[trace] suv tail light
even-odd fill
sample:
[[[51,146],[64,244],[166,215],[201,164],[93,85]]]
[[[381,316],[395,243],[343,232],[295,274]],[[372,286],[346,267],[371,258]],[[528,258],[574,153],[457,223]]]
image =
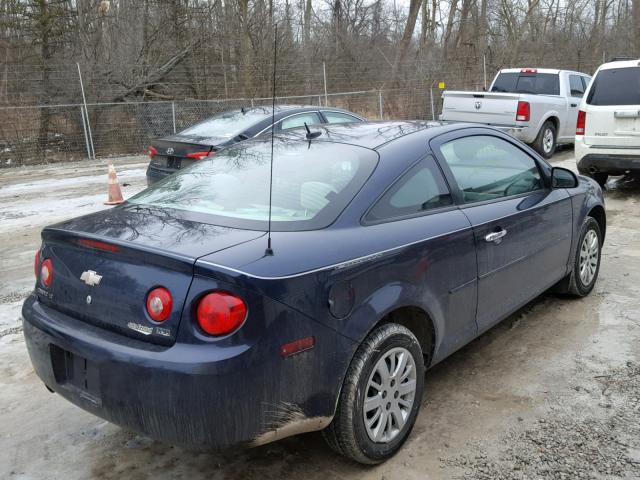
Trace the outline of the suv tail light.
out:
[[[153,321],[161,322],[167,319],[171,315],[173,301],[170,292],[165,288],[159,287],[150,291],[147,296],[146,304],[147,312]]]
[[[42,285],[46,287],[50,287],[52,282],[53,276],[53,268],[52,261],[47,258],[42,263],[40,270],[40,281]]]
[[[529,102],[523,101],[519,101],[517,106],[516,119],[518,121],[529,121],[530,119],[530,106]]]
[[[185,157],[188,158],[197,160],[201,160],[203,158],[214,155],[215,153],[216,152],[202,151],[200,152],[194,152],[186,154]]]
[[[576,128],[576,135],[583,135],[585,134],[586,124],[586,112],[581,110],[578,113]]]
[[[197,323],[204,332],[210,335],[217,336],[229,334],[238,329],[246,319],[247,311],[246,305],[242,299],[232,294],[220,291],[216,291],[207,294],[201,298],[198,304],[196,314]]]

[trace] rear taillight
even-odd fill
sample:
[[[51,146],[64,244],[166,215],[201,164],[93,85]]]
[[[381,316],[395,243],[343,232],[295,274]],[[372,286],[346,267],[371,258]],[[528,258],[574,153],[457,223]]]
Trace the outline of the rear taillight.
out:
[[[153,159],[155,155],[157,155],[158,152],[157,149],[152,146],[149,146],[147,152],[150,159]]]
[[[194,152],[186,154],[185,157],[188,158],[197,160],[201,160],[203,158],[214,155],[215,153],[216,152],[202,151],[200,152]]]
[[[586,124],[586,112],[581,110],[578,113],[576,128],[576,135],[583,135],[585,134]]]
[[[529,102],[521,101],[519,101],[517,106],[516,119],[518,121],[529,121],[530,119],[530,106]]]
[[[53,268],[52,261],[47,258],[42,262],[40,270],[40,280],[41,284],[47,288],[51,286],[53,277]]]
[[[81,246],[115,253],[119,251],[119,246],[95,240],[87,239],[80,239],[76,242]]]
[[[246,305],[242,299],[229,293],[223,292],[211,292],[201,298],[197,306],[196,317],[199,326],[206,334],[217,336],[229,334],[238,329],[244,323],[247,313],[247,309]]]
[[[159,287],[150,291],[147,297],[146,306],[147,312],[153,321],[160,322],[165,320],[171,315],[173,301],[170,292],[165,288]]]
[[[35,255],[34,264],[34,274],[37,279],[40,266],[40,250],[38,250]]]

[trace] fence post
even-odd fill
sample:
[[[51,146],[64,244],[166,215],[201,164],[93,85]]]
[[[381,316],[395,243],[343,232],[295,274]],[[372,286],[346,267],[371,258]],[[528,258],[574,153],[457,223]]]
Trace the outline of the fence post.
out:
[[[83,129],[85,142],[88,158],[91,158],[91,150],[89,144],[89,139],[87,133],[87,127],[85,117],[84,109],[83,105],[80,105],[80,110]]]
[[[432,116],[432,120],[434,121],[436,120],[435,115],[434,100],[433,93],[433,89],[434,88],[430,87],[430,97]]]
[[[483,72],[484,82],[484,86],[485,92],[487,89],[487,80],[486,61],[486,55],[483,55]]]
[[[327,84],[326,71],[326,66],[324,61],[323,63],[323,72],[324,86],[325,106],[326,108],[328,105]]]
[[[174,135],[176,132],[176,125],[175,106],[175,101],[172,101],[172,114],[173,130]]]
[[[86,100],[82,78],[81,71],[79,63],[77,63],[77,66],[80,84],[82,94],[84,109],[86,116],[86,124],[90,147],[91,145],[91,151],[90,158],[95,159],[95,152],[90,124],[90,119],[88,115],[87,103]]]
[[[383,99],[382,90],[379,90],[378,101],[379,99],[379,116],[380,120],[383,120]]]
[[[319,107],[322,107],[322,99],[321,95],[318,95]]]

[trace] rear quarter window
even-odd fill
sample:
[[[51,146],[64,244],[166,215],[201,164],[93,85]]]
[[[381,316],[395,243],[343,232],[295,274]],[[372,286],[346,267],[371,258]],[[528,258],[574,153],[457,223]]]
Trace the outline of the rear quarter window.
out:
[[[592,85],[585,103],[596,106],[635,105],[640,105],[640,67],[629,67],[627,68],[618,68],[601,70],[592,81]]]
[[[551,73],[528,73],[506,72],[501,73],[497,76],[491,89],[492,92],[517,93],[529,94],[552,95],[560,95],[559,75]]]

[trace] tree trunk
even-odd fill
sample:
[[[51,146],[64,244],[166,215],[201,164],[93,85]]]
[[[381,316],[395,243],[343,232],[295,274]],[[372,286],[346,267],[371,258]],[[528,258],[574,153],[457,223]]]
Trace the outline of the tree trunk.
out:
[[[409,13],[401,41],[397,51],[392,74],[392,83],[395,87],[397,83],[398,77],[398,71],[400,66],[406,57],[410,45],[422,0],[411,0],[410,2]]]

